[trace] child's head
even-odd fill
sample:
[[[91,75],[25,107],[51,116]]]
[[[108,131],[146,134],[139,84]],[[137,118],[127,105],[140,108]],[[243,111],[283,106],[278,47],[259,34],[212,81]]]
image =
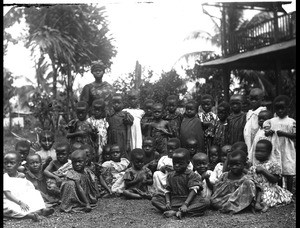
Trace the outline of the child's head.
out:
[[[70,146],[68,141],[60,141],[62,142],[58,142],[55,146],[56,156],[58,162],[62,164],[65,164],[68,160],[70,152]]]
[[[162,118],[163,114],[163,105],[160,103],[155,103],[153,106],[153,115],[154,119],[159,120]]]
[[[51,149],[53,145],[55,140],[54,137],[54,133],[51,131],[47,130],[43,130],[40,134],[39,142],[40,142],[42,148],[47,151]]]
[[[144,116],[152,116],[152,112],[153,104],[155,103],[154,100],[150,99],[147,99],[144,104],[144,108],[145,114]]]
[[[111,148],[111,145],[107,144],[103,146],[102,156],[103,162],[111,160],[111,156],[110,152]]]
[[[248,148],[246,143],[242,141],[239,141],[235,142],[233,145],[232,143],[231,150],[231,151],[235,150],[239,149],[237,150],[241,150],[244,151],[248,156]]]
[[[42,167],[42,161],[40,155],[35,153],[30,153],[27,157],[26,159],[27,163],[28,170],[35,174],[39,173],[41,171]]]
[[[93,160],[94,162],[95,158],[95,151],[93,147],[92,146],[88,144],[84,144],[83,146],[82,144],[81,150],[84,150],[86,153],[87,161],[87,165],[90,165]]]
[[[175,95],[169,95],[166,100],[166,107],[169,113],[173,113],[171,114],[175,113],[176,110],[178,106],[178,97]]]
[[[128,97],[129,104],[131,108],[137,108],[139,105],[139,94],[137,90],[133,90],[129,92]]]
[[[258,124],[260,127],[261,128],[263,127],[263,123],[267,120],[272,118],[272,112],[268,110],[263,110],[259,112],[258,117]]]
[[[245,152],[241,150],[235,150],[230,153],[229,152],[228,159],[228,167],[230,171],[233,175],[238,176],[242,174],[247,160],[247,156]]]
[[[147,157],[148,157],[152,155],[154,153],[155,149],[155,142],[154,138],[153,138],[149,136],[148,136],[144,138],[142,144],[142,149],[144,150],[146,158]]]
[[[196,154],[192,157],[192,162],[194,167],[194,171],[195,170],[201,175],[207,171],[208,169],[209,159],[207,155],[201,152]]]
[[[217,108],[217,113],[218,117],[222,123],[223,122],[226,120],[230,113],[230,104],[227,102],[224,101],[220,103]]]
[[[190,161],[190,154],[188,150],[184,148],[178,148],[174,151],[172,159],[173,163],[173,167],[176,173],[184,173],[187,168]]]
[[[271,154],[272,150],[272,143],[268,140],[266,139],[262,139],[257,142],[255,150],[255,157],[258,161],[263,162],[268,160]]]
[[[198,142],[196,138],[192,137],[190,138],[188,138],[185,143],[185,148],[189,150],[190,154],[191,158],[192,157],[198,152]]]
[[[145,154],[144,150],[139,148],[137,148],[133,149],[130,153],[130,159],[132,164],[134,168],[134,169],[139,170],[141,170],[144,164],[144,158]]]
[[[75,142],[71,145],[70,152],[72,152],[81,148],[83,144],[79,142]]]
[[[112,98],[112,106],[115,112],[120,112],[123,108],[124,104],[123,103],[123,98],[121,94],[117,93],[113,95]]]
[[[255,88],[251,89],[251,90],[249,94],[249,102],[252,110],[255,110],[260,107],[262,102],[264,98],[264,91],[262,89],[258,88]]]
[[[89,109],[88,103],[84,101],[80,101],[76,103],[76,115],[79,120],[82,121],[86,120],[86,119]]]
[[[209,162],[215,164],[218,162],[219,162],[220,152],[221,154],[220,150],[221,151],[219,146],[215,145],[211,145],[209,149],[209,153],[208,151],[209,157]]]
[[[204,94],[201,99],[201,106],[205,113],[206,113],[210,112],[213,106],[213,101],[214,101],[212,96],[209,94]]]
[[[21,156],[21,161],[25,161],[30,151],[30,143],[28,141],[22,140],[23,141],[18,141],[15,146],[15,151],[19,153]]]
[[[233,150],[231,150],[232,146],[228,144],[227,144],[225,145],[224,145],[221,149],[220,159],[223,164],[225,161],[226,161],[228,153],[229,153]]]
[[[171,158],[172,158],[174,150],[178,148],[180,148],[181,144],[179,139],[177,138],[170,138],[167,143],[167,149],[168,157]]]
[[[274,111],[278,117],[282,119],[288,115],[288,109],[290,101],[290,98],[288,96],[284,95],[280,95],[276,97],[273,102],[274,110]]]
[[[242,110],[242,106],[244,98],[243,95],[239,94],[233,94],[230,98],[229,102],[231,111],[236,114],[240,113]]]
[[[194,100],[190,100],[188,101],[187,102],[185,108],[185,115],[190,118],[194,117],[197,114],[198,110],[198,106],[196,101]]]
[[[111,146],[110,153],[111,160],[115,162],[120,162],[121,158],[121,150],[119,145],[115,144]]]
[[[104,118],[106,114],[105,111],[105,101],[102,99],[97,99],[92,102],[92,115],[96,118],[94,119],[99,119]]]
[[[4,169],[6,173],[8,173],[9,176],[13,176],[17,173],[17,169],[21,162],[21,156],[18,152],[12,151],[5,153],[3,158],[4,164]]]
[[[86,152],[84,150],[78,149],[80,150],[75,150],[70,156],[70,158],[72,162],[72,166],[74,170],[75,171],[81,173],[83,172],[86,164]]]

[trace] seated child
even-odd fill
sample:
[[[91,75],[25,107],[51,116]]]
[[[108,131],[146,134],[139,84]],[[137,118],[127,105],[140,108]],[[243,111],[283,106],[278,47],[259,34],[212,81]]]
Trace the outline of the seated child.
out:
[[[26,171],[27,166],[26,165],[26,159],[30,151],[30,143],[28,141],[22,140],[23,141],[18,141],[15,146],[15,151],[19,153],[20,153],[21,157],[21,163],[19,167],[18,166],[18,171],[21,172],[25,173]]]
[[[188,137],[186,141],[183,148],[185,148],[189,150],[191,158],[197,153],[201,152],[198,147],[198,143],[196,138],[192,137]]]
[[[111,159],[110,151],[111,147],[111,145],[107,144],[103,147],[102,156],[102,163],[99,163],[100,165],[105,162],[108,161],[112,160]]]
[[[278,181],[281,174],[281,169],[279,164],[269,159],[271,155],[272,149],[272,144],[269,140],[265,139],[260,139],[256,144],[255,155],[257,162],[254,166],[250,167],[249,174],[253,176],[259,187],[256,200],[255,206],[255,210],[266,212],[269,207],[284,205],[291,203],[293,194],[286,189],[279,186]]]
[[[59,142],[55,147],[56,155],[57,159],[51,161],[47,167],[45,168],[44,173],[47,178],[50,178],[56,180],[57,185],[59,188],[62,182],[62,181],[66,174],[68,170],[72,169],[71,159],[70,161],[69,159],[70,147],[68,142],[66,141],[62,141],[64,142]]]
[[[152,191],[156,194],[165,194],[166,188],[166,184],[167,174],[172,171],[174,170],[173,167],[173,163],[172,158],[174,150],[180,147],[180,140],[177,138],[172,138],[168,140],[167,147],[168,154],[164,156],[163,156],[159,159],[157,167],[157,171],[154,172],[153,177],[153,185],[151,191]],[[188,169],[193,170],[193,166],[191,162],[188,165]]]
[[[56,160],[56,153],[54,147],[53,149],[53,145],[55,141],[53,132],[48,130],[42,130],[39,136],[39,142],[42,148],[41,150],[36,152],[36,153],[40,155],[42,160],[42,169],[44,170],[52,160]]]
[[[210,147],[208,155],[209,159],[208,170],[212,170],[213,171],[215,167],[220,161],[219,162],[219,157],[221,153],[220,148],[218,145],[211,145],[211,147]]]
[[[209,170],[208,169],[209,161],[208,156],[204,153],[197,153],[197,154],[193,156],[192,161],[194,167],[195,173],[199,174],[201,177],[202,183],[202,187],[201,196],[204,198],[210,198],[212,194],[213,188],[213,186],[210,180],[210,176],[213,171]]]
[[[152,174],[157,170],[157,166],[160,155],[155,149],[155,141],[152,137],[148,136],[146,137],[144,137],[143,140],[142,149],[143,149],[145,153],[144,160],[144,166],[150,169],[152,173]]]
[[[92,210],[92,207],[95,207],[97,203],[97,196],[98,196],[96,179],[94,173],[88,169],[85,168],[86,162],[86,152],[82,150],[75,150],[70,156],[72,163],[73,169],[68,170],[60,188],[61,194],[61,201],[60,210],[64,212],[76,212],[80,211],[89,212]]]
[[[21,178],[17,169],[19,166],[21,161],[20,154],[16,152],[6,152],[3,157],[4,161],[3,188],[3,216],[13,218],[28,218],[34,221],[39,221],[40,219],[39,215],[47,216],[53,213],[55,209],[46,207],[41,194],[34,186],[30,181],[25,178],[23,173]]]
[[[124,176],[125,188],[123,192],[123,194],[126,198],[131,199],[151,199],[152,197],[149,191],[148,186],[153,184],[152,174],[150,169],[144,166],[144,161],[145,153],[143,149],[135,148],[130,153],[130,157],[132,165],[133,166],[127,169],[126,170]]]
[[[56,181],[54,185],[49,184],[49,182],[43,172],[42,168],[42,164],[40,155],[34,153],[30,153],[27,157],[27,166],[28,168],[25,175],[26,175],[26,179],[28,180],[34,185],[35,189],[40,191],[46,206],[49,207],[55,206],[59,204],[60,202],[60,191],[58,187],[56,185]]]
[[[225,164],[227,168],[227,161],[228,156],[231,151],[231,145],[224,145],[221,149],[220,160],[219,164],[218,162],[214,169],[210,179],[213,185],[214,184],[217,182],[224,171],[224,166]]]
[[[241,150],[235,150],[228,154],[228,166],[230,170],[227,172],[222,173],[219,179],[215,184],[213,193],[211,197],[211,206],[216,209],[223,213],[237,213],[247,208],[251,208],[256,196],[256,188],[254,180],[250,176],[245,174],[243,171],[246,161],[247,155]]]
[[[153,206],[154,206],[162,212],[165,217],[170,217],[175,216],[180,219],[184,216],[200,216],[204,214],[205,209],[207,209],[209,205],[209,200],[202,197],[198,194],[201,189],[201,180],[200,176],[191,170],[187,168],[190,161],[189,151],[183,148],[179,148],[174,151],[172,158],[173,162],[174,171],[168,173],[166,185],[166,190],[165,195],[157,195],[153,197],[151,201]]]
[[[124,185],[123,174],[124,176],[125,171],[129,166],[130,162],[129,160],[121,156],[122,153],[119,145],[115,144],[111,146],[110,150],[110,154],[111,160],[107,161],[102,164],[101,173],[104,179],[104,180],[111,191],[112,193],[119,194],[123,192],[125,186]]]

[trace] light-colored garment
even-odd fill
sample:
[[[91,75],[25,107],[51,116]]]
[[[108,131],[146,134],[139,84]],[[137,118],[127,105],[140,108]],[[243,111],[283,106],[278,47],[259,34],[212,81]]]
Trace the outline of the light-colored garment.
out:
[[[258,121],[258,116],[259,112],[263,110],[267,110],[268,109],[264,106],[262,106],[254,110],[248,110],[247,114],[246,115],[246,123],[244,127],[244,133],[243,131],[244,137],[244,139],[248,149],[248,152],[251,147],[255,136],[259,128]]]
[[[217,183],[219,181],[221,174],[222,176],[223,170],[223,163],[221,162],[219,162],[215,167],[210,176],[210,182],[213,184]]]
[[[3,176],[3,191],[10,191],[12,195],[23,202],[29,206],[29,211],[23,211],[19,205],[8,199],[3,194],[3,215],[9,217],[17,218],[21,218],[25,216],[30,213],[46,208],[41,193],[35,189],[34,185],[28,180],[24,178],[12,177],[11,178],[6,172]]]
[[[50,156],[53,159],[51,160],[55,160],[57,159],[56,157],[56,153],[54,148],[50,148],[52,149],[45,151],[47,150],[42,149],[42,150],[36,152],[36,154],[39,154],[41,156],[42,164],[44,164],[46,159]]]
[[[268,207],[272,207],[278,205],[283,205],[288,204],[291,202],[293,194],[286,189],[283,188],[278,185],[278,183],[272,183],[268,181],[266,177],[262,174],[258,174],[256,173],[256,169],[257,167],[261,167],[268,171],[269,173],[274,174],[280,176],[281,169],[279,164],[271,161],[261,163],[260,161],[259,163],[255,165],[250,167],[248,174],[253,176],[254,179],[262,189],[262,202],[266,204]]]
[[[202,189],[201,193],[200,193],[203,198],[210,198],[212,194],[212,190],[207,186],[207,184],[206,180],[202,180],[202,185],[203,189]],[[210,175],[211,178],[211,174],[214,172],[212,170],[208,170],[205,172]],[[196,173],[201,176],[196,170],[195,173]],[[209,180],[211,179],[210,177]]]
[[[281,167],[282,171],[282,175],[296,175],[296,150],[295,146],[294,141],[286,137],[278,137],[276,131],[280,130],[281,131],[291,133],[296,133],[296,121],[292,118],[287,116],[284,118],[274,117],[264,122],[263,127],[265,129],[270,129],[275,131],[271,138],[272,146],[273,144],[272,154],[276,155],[277,163],[279,163]]]
[[[98,136],[97,142],[98,146],[98,155],[101,160],[102,156],[103,146],[107,144],[107,130],[109,126],[109,124],[106,118],[96,119],[95,118],[93,115],[86,120],[90,123],[98,130],[97,136]]]
[[[253,141],[252,146],[248,151],[248,157],[250,163],[251,161],[252,165],[254,165],[258,163],[257,159],[255,157],[255,151],[257,142],[262,139],[266,139],[270,141],[271,139],[271,137],[269,137],[265,136],[265,130],[263,128],[259,128],[259,129],[256,134]],[[277,155],[273,155],[275,154],[271,153],[269,160],[276,161],[277,159],[275,158],[279,156]]]
[[[137,148],[142,148],[142,137],[141,124],[141,120],[143,116],[146,113],[141,109],[135,109],[128,108],[123,110],[124,111],[126,111],[131,114],[134,118],[133,124],[132,125],[130,129],[131,130],[130,145],[131,150]]]
[[[164,166],[169,166],[173,167],[173,163],[172,158],[170,158],[166,155],[164,156],[163,156],[159,159],[157,167],[157,171],[154,172],[153,177],[153,185],[154,186],[150,187],[150,191],[155,193],[158,194],[165,194],[166,190],[166,182],[168,173],[167,170],[164,174],[162,171],[159,170]],[[190,162],[187,168],[187,169],[192,170],[193,170],[193,166],[191,162]]]
[[[64,164],[57,170],[53,172],[53,174],[59,176],[59,177],[63,177],[66,176],[67,172],[72,169],[73,169],[72,164],[72,162],[69,158],[68,161]]]

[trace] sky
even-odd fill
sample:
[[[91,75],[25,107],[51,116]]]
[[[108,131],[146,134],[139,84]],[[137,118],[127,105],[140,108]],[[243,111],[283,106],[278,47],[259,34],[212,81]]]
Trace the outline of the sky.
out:
[[[119,77],[134,71],[137,60],[146,69],[150,69],[154,71],[154,78],[158,78],[163,71],[168,72],[174,67],[180,75],[184,75],[184,71],[176,63],[183,54],[195,51],[211,50],[220,51],[205,41],[184,40],[192,31],[202,30],[214,35],[214,25],[211,19],[207,15],[203,14],[201,4],[205,1],[197,0],[181,0],[139,1],[127,0],[125,1],[117,0],[100,1],[106,6],[107,18],[110,23],[109,28],[115,40],[115,44],[118,54],[112,61],[111,71],[106,73],[103,79],[111,83]],[[4,59],[4,66],[8,68],[15,75],[26,76],[34,81],[35,70],[33,69],[34,63],[29,51],[24,48],[21,41],[20,44],[9,46],[8,52]],[[82,79],[79,75],[75,81],[75,87],[80,87],[94,80],[91,73],[87,73]],[[26,30],[23,24],[15,26],[8,31],[17,37],[24,37]],[[11,3],[48,3],[50,2],[32,1],[4,0],[4,4]],[[205,8],[214,15],[219,16],[219,10],[214,7]],[[289,5],[287,11],[291,11],[296,10],[295,5],[295,0]],[[75,1],[51,1],[51,3],[79,3]],[[16,81],[17,86],[27,83],[21,79]],[[93,1],[80,1],[79,2],[90,3]],[[5,6],[3,13],[8,12]],[[248,14],[253,14],[253,11]]]

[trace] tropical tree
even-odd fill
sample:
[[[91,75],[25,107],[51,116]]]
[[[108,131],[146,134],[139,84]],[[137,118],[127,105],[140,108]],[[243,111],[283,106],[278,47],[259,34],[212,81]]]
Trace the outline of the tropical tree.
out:
[[[11,109],[11,105],[9,101],[14,95],[15,88],[13,85],[13,78],[12,73],[5,68],[3,68],[3,116],[5,117],[6,114],[10,113]]]

